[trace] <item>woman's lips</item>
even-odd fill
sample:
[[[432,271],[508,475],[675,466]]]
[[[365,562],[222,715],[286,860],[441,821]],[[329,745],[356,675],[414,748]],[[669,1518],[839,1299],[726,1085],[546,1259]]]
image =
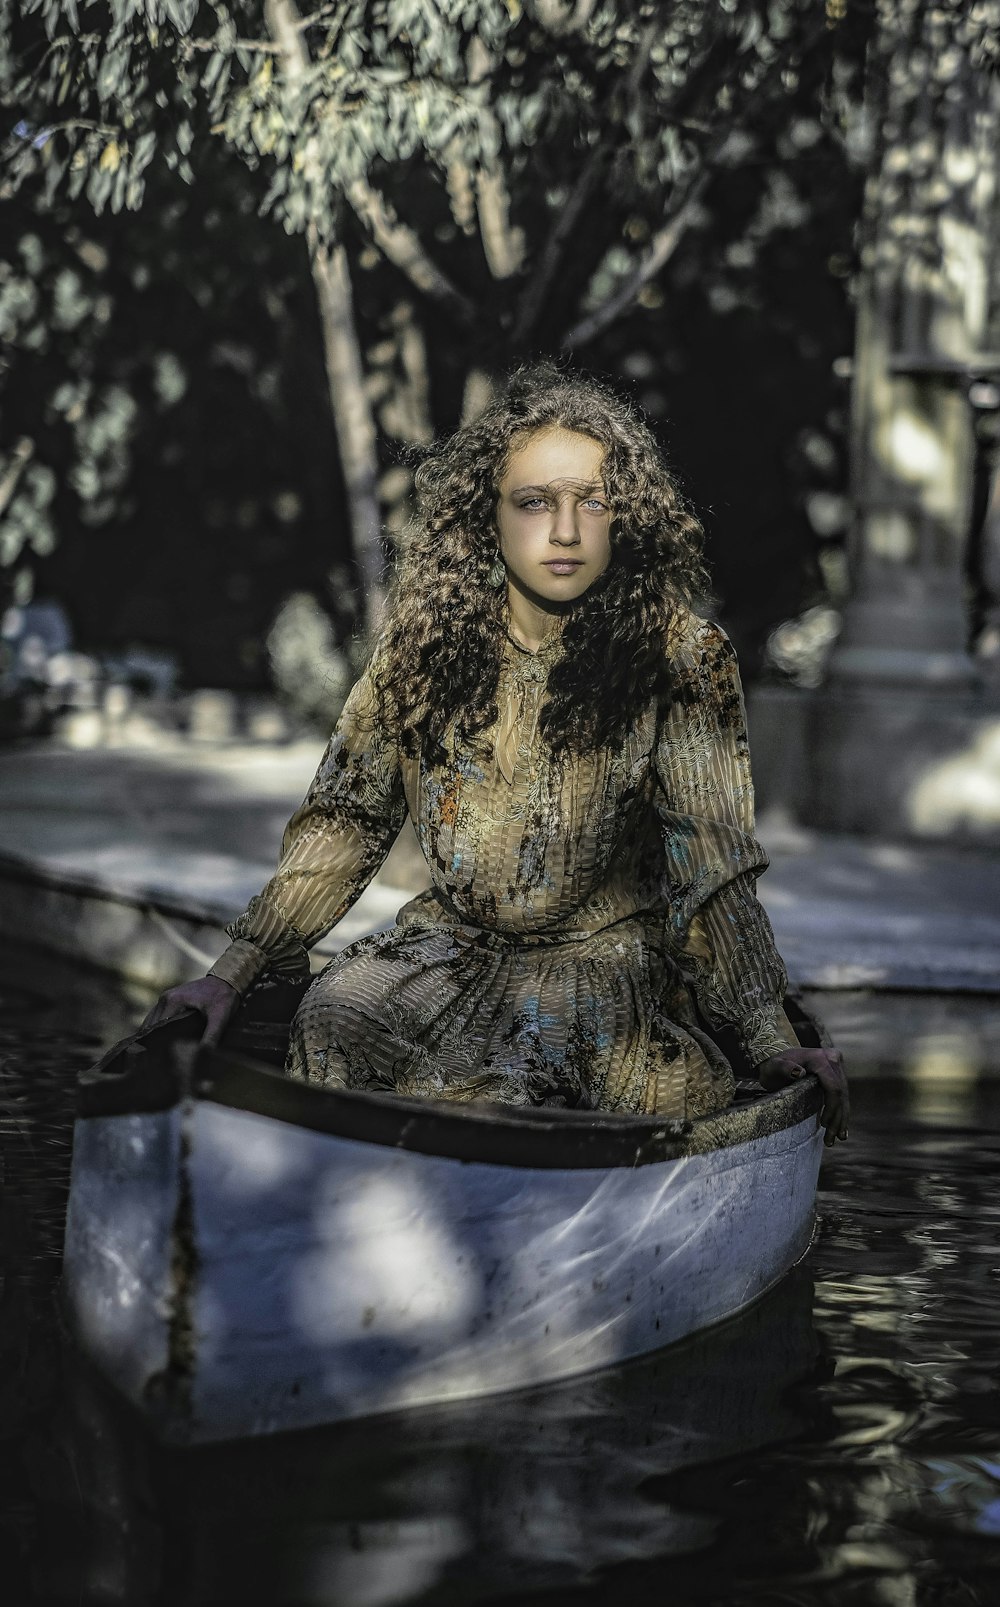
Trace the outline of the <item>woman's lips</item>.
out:
[[[582,560],[561,559],[544,561],[544,566],[550,569],[554,574],[568,574],[572,573],[577,569],[582,566]]]

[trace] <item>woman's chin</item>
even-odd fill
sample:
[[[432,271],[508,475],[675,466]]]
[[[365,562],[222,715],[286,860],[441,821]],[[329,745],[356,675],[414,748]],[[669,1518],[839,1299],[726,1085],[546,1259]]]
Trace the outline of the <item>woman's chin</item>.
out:
[[[585,577],[576,576],[555,577],[538,585],[530,585],[518,577],[510,576],[512,587],[531,604],[547,612],[562,612],[583,597],[592,585],[596,577],[588,573]]]

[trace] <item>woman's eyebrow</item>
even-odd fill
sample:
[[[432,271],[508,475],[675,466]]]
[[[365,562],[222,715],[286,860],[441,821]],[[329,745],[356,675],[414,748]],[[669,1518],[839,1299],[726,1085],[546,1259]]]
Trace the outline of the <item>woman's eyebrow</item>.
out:
[[[565,488],[572,490],[584,495],[596,492],[603,494],[604,490],[603,482],[599,481],[589,482],[576,481],[569,479],[563,479],[550,482],[546,484],[521,486],[513,488],[510,494],[515,495],[523,494],[527,492],[536,493]]]

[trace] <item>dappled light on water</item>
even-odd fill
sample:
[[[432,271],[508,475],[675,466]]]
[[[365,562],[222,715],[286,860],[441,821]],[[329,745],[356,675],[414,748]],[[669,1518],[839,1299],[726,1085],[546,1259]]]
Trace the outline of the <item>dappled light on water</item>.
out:
[[[53,1003],[9,976],[4,988],[2,1137],[8,1187],[2,1201],[5,1478],[12,1498],[6,1580],[11,1601],[200,1607],[229,1598],[270,1607],[391,1607],[534,1601],[551,1591],[574,1603],[671,1602],[698,1607],[991,1607],[1000,1592],[1000,1408],[997,1403],[1000,1085],[930,1057],[891,1083],[859,1079],[851,1142],[828,1161],[821,1181],[821,1232],[804,1269],[738,1320],[648,1359],[567,1382],[198,1452],[157,1451],[113,1400],[60,1357],[51,1295],[67,1161],[67,1072],[88,1062],[113,1028],[108,997]],[[390,1193],[353,1203],[392,1216],[413,1208]],[[436,1248],[421,1228],[412,1253],[423,1265]],[[256,1156],[256,1187],[274,1170],[266,1156]],[[118,1005],[120,1028],[139,1005]]]

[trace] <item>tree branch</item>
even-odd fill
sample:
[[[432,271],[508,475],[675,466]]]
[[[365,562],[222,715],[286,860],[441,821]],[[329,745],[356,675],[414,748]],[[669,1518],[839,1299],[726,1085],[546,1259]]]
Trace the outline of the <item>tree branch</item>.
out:
[[[266,24],[275,46],[285,58],[285,70],[288,77],[298,81],[309,69],[311,61],[298,25],[302,20],[294,0],[264,0],[264,15]]]
[[[678,246],[690,222],[709,180],[711,169],[705,166],[698,175],[671,216],[655,233],[645,258],[609,298],[580,320],[564,335],[560,344],[563,349],[572,349],[590,342],[630,307],[646,284],[661,271]]]
[[[348,188],[347,198],[359,218],[368,228],[375,242],[388,260],[404,274],[418,290],[444,305],[449,306],[465,320],[472,320],[477,312],[474,304],[461,293],[427,254],[414,230],[400,220],[387,201],[364,180],[357,180]]]
[[[312,13],[300,19],[296,26],[299,32],[303,32],[337,11],[338,6],[331,0],[331,3],[325,4]]]
[[[34,139],[48,138],[53,134],[78,130],[97,133],[107,136],[114,136],[121,132],[120,128],[114,125],[104,124],[90,119],[76,118],[39,126],[33,135],[31,141],[25,140],[25,143],[33,143]]]
[[[241,50],[279,55],[286,47],[278,42],[236,38],[226,43],[225,49],[230,53]],[[337,11],[336,3],[321,5],[317,10],[289,25],[288,33],[303,33]],[[188,36],[179,39],[179,44],[183,53],[194,51],[210,52],[223,50],[222,45],[215,39]]]
[[[738,114],[723,129],[718,131],[702,158],[699,169],[654,235],[645,258],[606,300],[590,313],[577,321],[563,337],[560,347],[569,349],[585,344],[601,333],[623,312],[629,308],[644,287],[666,264],[676,249],[695,213],[700,200],[731,136],[740,131]],[[758,82],[747,92],[756,98],[787,67],[789,55],[802,55],[825,32],[825,21],[820,20],[800,44],[791,41],[789,50],[775,55]]]
[[[537,270],[524,291],[513,333],[516,344],[524,344],[536,323],[562,260],[565,249],[580,216],[591,194],[606,157],[604,141],[598,140],[592,148],[579,173],[566,205],[559,213],[543,250]],[[659,20],[654,19],[645,29],[623,85],[626,105],[637,96],[650,59],[651,51],[660,30]]]
[[[242,38],[231,39],[224,48],[216,39],[193,37],[183,37],[178,39],[178,47],[183,58],[197,52],[213,52],[233,54],[239,51],[277,55],[282,54],[282,46],[272,41],[249,40]]]
[[[0,480],[0,515],[4,512],[13,498],[22,474],[34,455],[35,447],[34,441],[27,437],[20,437],[13,449],[10,461]]]
[[[413,303],[404,300],[395,308],[392,315],[394,357],[397,368],[394,382],[389,382],[389,392],[380,415],[383,428],[398,440],[410,443],[429,443],[433,437],[429,374],[426,344],[423,332],[415,317]]]
[[[558,214],[542,252],[538,267],[528,282],[521,299],[512,335],[514,343],[520,345],[527,340],[540,314],[562,260],[567,243],[592,192],[605,160],[604,145],[599,141],[592,149],[581,169],[566,204]]]
[[[511,227],[509,219],[509,193],[505,178],[499,166],[479,169],[476,175],[476,198],[483,249],[493,279],[503,280],[514,276],[522,265],[524,253],[524,231]]]
[[[365,180],[359,179],[348,189],[346,198],[386,258],[407,277],[418,291],[447,306],[467,321],[475,317],[475,307],[452,283],[428,255],[415,231],[401,221],[385,199]],[[296,77],[301,77],[310,64],[301,35],[303,19],[299,17],[293,0],[265,0],[265,14],[271,33],[287,64],[294,61]]]
[[[348,259],[343,245],[328,247],[319,244],[314,226],[309,229],[313,271],[320,307],[328,382],[351,523],[352,543],[359,572],[364,614],[369,631],[379,627],[385,599],[385,565],[382,547],[380,509],[377,488],[377,436],[364,381],[364,369],[357,333]]]
[[[509,279],[521,269],[524,253],[524,232],[511,226],[509,190],[502,167],[498,162],[478,167],[475,180],[476,205],[484,254],[491,274],[497,280]],[[487,85],[496,59],[477,36],[469,43],[466,59],[469,88],[474,92]],[[488,98],[477,96],[480,100],[483,120],[492,130],[498,150],[500,142],[496,118],[489,105]]]

